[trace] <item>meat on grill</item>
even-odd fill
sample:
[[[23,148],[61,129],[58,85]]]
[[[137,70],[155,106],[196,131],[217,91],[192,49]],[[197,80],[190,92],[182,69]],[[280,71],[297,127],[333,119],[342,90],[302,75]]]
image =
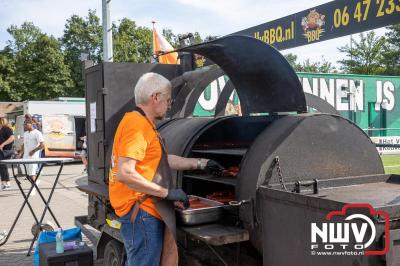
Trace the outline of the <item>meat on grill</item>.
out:
[[[187,209],[197,209],[211,207],[211,206],[202,201],[198,198],[194,197],[190,197],[189,200],[189,208]],[[174,204],[176,208],[183,209],[185,209],[182,202],[175,202]]]
[[[213,193],[206,196],[206,198],[212,200],[220,202],[224,204],[228,204],[230,201],[234,201],[235,200],[235,196],[232,192],[228,191],[221,191],[219,192],[213,192]]]

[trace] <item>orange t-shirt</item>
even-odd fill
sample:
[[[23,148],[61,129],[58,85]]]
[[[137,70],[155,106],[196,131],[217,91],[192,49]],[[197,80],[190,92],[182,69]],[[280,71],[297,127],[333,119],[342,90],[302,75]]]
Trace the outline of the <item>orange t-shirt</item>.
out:
[[[149,120],[137,112],[130,112],[125,114],[117,129],[114,139],[111,162],[111,168],[109,174],[109,195],[111,204],[116,213],[119,217],[126,215],[131,209],[136,200],[145,194],[133,190],[121,182],[117,181],[116,176],[119,157],[127,157],[136,160],[136,171],[151,182],[155,175],[162,155],[162,149],[156,132],[153,126]],[[158,218],[161,219],[151,198],[147,198],[140,206],[141,209]]]

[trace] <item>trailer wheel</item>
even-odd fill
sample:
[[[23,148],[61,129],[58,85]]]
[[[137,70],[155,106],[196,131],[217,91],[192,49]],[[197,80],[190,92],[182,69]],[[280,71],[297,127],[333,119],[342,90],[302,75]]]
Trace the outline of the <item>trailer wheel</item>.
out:
[[[123,248],[122,244],[115,240],[111,240],[106,244],[104,254],[104,265],[109,266],[122,266],[123,258]]]

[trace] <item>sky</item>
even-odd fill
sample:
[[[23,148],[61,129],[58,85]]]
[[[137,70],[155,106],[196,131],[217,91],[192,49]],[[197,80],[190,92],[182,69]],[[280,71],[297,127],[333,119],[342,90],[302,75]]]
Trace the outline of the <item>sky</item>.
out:
[[[111,20],[117,23],[124,17],[136,21],[137,25],[151,27],[151,21],[155,20],[157,29],[170,28],[176,34],[198,31],[203,37],[210,35],[222,36],[286,16],[331,1],[323,0],[198,0],[111,0]],[[86,16],[89,9],[96,10],[98,15],[101,19],[102,0],[0,0],[0,50],[5,46],[10,37],[6,30],[11,24],[20,25],[25,21],[31,21],[44,32],[55,37],[61,37],[67,19],[73,15]],[[283,54],[292,53],[297,55],[300,62],[309,59],[313,61],[320,61],[322,57],[337,66],[337,61],[345,57],[336,48],[350,43],[350,36],[344,37],[305,46],[282,51]],[[385,29],[376,29],[377,35],[384,35]],[[357,39],[357,35],[352,37]]]

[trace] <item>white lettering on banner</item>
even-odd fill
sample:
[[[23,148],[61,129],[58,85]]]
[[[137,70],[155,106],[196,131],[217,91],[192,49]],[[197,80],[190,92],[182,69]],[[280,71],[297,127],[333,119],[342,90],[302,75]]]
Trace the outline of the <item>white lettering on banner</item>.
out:
[[[232,91],[231,96],[230,94],[229,100],[234,101],[235,91],[236,90]]]
[[[221,91],[222,91],[226,84],[225,79],[225,78],[226,77],[222,76],[218,78],[218,85],[219,95]]]
[[[313,90],[312,90],[314,95],[317,96],[319,96],[319,79],[317,78],[313,78]]]
[[[383,93],[385,97],[385,99],[387,99],[386,105],[384,106],[382,105],[386,110],[391,111],[393,110],[395,102],[394,95],[395,88],[394,87],[393,83],[389,81],[386,81],[383,85]]]
[[[345,111],[349,110],[349,103],[345,103],[343,102],[343,98],[346,98],[347,100],[347,95],[346,91],[348,90],[348,80],[346,79],[336,79],[336,109],[339,111]]]
[[[308,78],[303,78],[303,91],[308,93],[313,94],[316,96],[318,96],[319,92],[319,89],[318,78],[313,78],[312,81],[312,88],[311,86]]]
[[[363,111],[364,109],[364,85],[363,87],[364,82],[361,80],[357,82],[359,82],[359,86],[356,86],[356,81],[354,80],[350,80],[350,106],[352,111]]]
[[[303,91],[318,96],[333,106],[339,111],[346,111],[350,110],[355,111],[364,111],[364,88],[365,84],[363,80],[343,79],[336,79],[314,78],[312,80],[312,87],[309,78],[303,77],[305,78],[300,78],[300,83],[301,81],[303,87]]]
[[[219,81],[215,80],[210,84],[210,98],[208,99],[206,99],[205,95],[205,91],[202,92],[200,96],[198,101],[200,105],[204,110],[209,111],[215,110],[214,109],[218,100],[219,95],[218,86],[218,82]]]
[[[364,104],[365,80],[343,79],[335,79],[299,77],[304,92],[312,94],[319,97],[334,107],[339,111],[364,111],[365,109]],[[390,81],[376,81],[376,96],[375,111],[381,111],[382,108],[388,111],[394,110],[395,104],[395,85]],[[201,94],[198,101],[202,109],[206,111],[214,111],[219,95],[226,84],[225,76],[222,76],[210,83],[206,90],[209,94],[209,98],[205,98],[205,91]],[[230,99],[233,100],[231,95]]]
[[[303,91],[307,93],[312,94],[312,91],[308,78],[305,78],[301,79],[300,77],[301,84],[302,82]]]
[[[377,81],[376,84],[376,96],[375,111],[380,111],[382,102],[382,81]]]
[[[333,79],[329,79],[329,88],[326,80],[326,79],[321,78],[320,81],[320,98],[328,102],[330,105],[335,106],[335,80]]]
[[[381,82],[383,81],[377,81],[376,84],[376,98],[375,111],[381,111],[381,109],[386,109],[387,111],[391,111],[394,109],[395,103],[395,99],[394,95],[395,91],[395,87],[393,83],[389,81]]]
[[[395,144],[400,145],[400,136],[390,136],[386,137],[370,137],[372,141],[373,142],[377,144]],[[381,154],[400,154],[400,147],[377,147],[378,152]]]

